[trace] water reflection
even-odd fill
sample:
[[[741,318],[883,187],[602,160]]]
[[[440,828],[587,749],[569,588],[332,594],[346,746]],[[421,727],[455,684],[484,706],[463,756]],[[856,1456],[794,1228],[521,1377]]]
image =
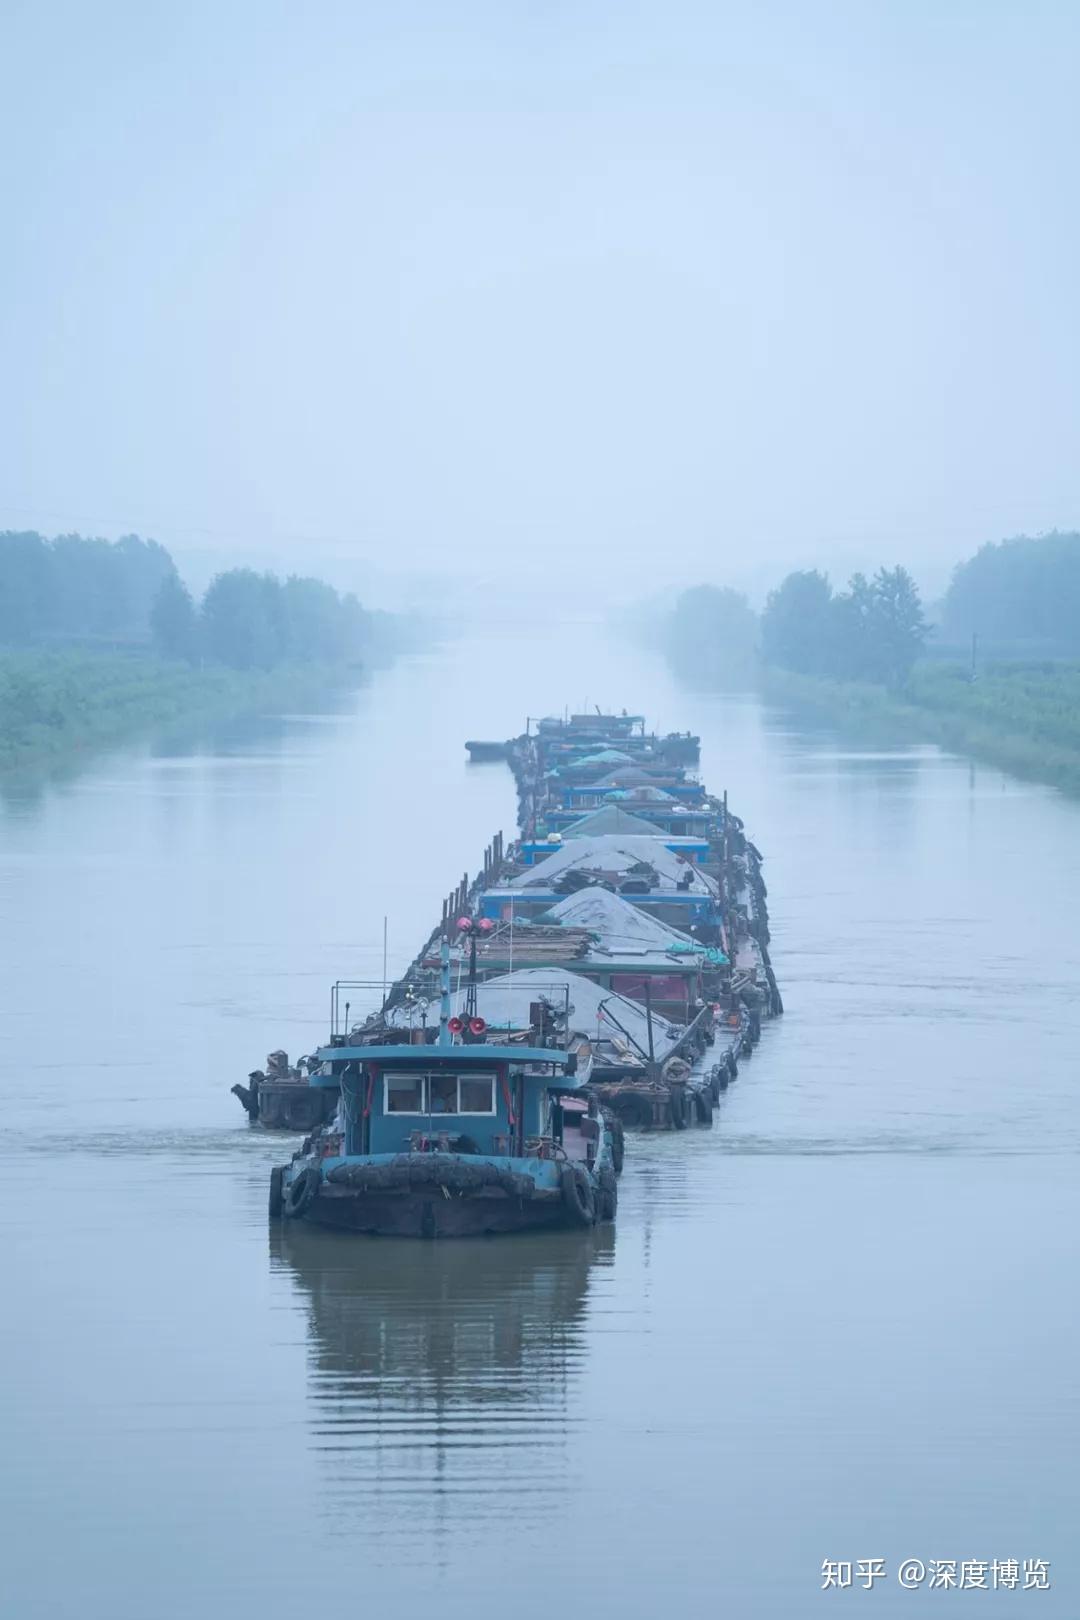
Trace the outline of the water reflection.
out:
[[[614,1231],[525,1236],[510,1242],[466,1242],[428,1245],[366,1241],[284,1224],[270,1236],[272,1266],[292,1279],[307,1316],[312,1441],[330,1515],[379,1514],[380,1534],[415,1538],[418,1514],[432,1531],[457,1527],[476,1498],[529,1490],[529,1514],[539,1514],[564,1493],[573,1440],[577,1386],[585,1355],[585,1320],[591,1270],[613,1262]],[[392,1507],[408,1509],[407,1528]]]

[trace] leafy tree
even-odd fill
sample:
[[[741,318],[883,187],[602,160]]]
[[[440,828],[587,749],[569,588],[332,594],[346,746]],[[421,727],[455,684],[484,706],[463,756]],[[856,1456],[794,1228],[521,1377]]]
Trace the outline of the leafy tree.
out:
[[[149,644],[167,658],[193,662],[200,657],[239,669],[267,669],[286,660],[340,664],[367,657],[380,640],[383,649],[400,644],[400,626],[394,618],[367,613],[353,595],[341,596],[323,581],[292,576],[285,581],[247,569],[235,569],[216,576],[197,611],[166,549],[132,534],[114,542],[71,534],[47,541],[35,533],[0,533],[0,645],[72,642]]]
[[[50,626],[52,613],[51,585],[52,579],[52,558],[48,547],[39,534],[31,532],[7,532],[0,535],[0,643],[18,644],[35,639]]]
[[[730,684],[750,674],[757,658],[758,619],[745,596],[731,589],[701,584],[682,593],[667,621],[664,643],[667,654],[675,668],[689,677],[700,676],[711,684]]]
[[[1037,538],[1019,537],[987,545],[955,570],[943,604],[943,622],[946,633],[965,640],[976,631],[985,642],[1003,644],[1025,643],[1044,651],[1074,652],[1080,645],[1080,534],[1052,532]]]
[[[179,578],[173,559],[167,550],[154,540],[144,540],[133,534],[120,537],[113,548],[118,564],[127,613],[127,623],[140,634],[149,632],[151,615],[157,597],[165,581]]]
[[[917,586],[909,573],[899,565],[891,570],[880,568],[871,587],[872,605],[869,621],[872,644],[866,647],[866,671],[871,671],[876,665],[877,677],[893,688],[905,682],[924,645],[927,629]]]
[[[123,563],[111,543],[102,539],[88,539],[75,534],[59,536],[51,542],[54,621],[56,632],[69,639],[118,640],[135,631],[126,588]]]
[[[901,567],[879,570],[872,582],[859,572],[852,576],[846,591],[834,596],[826,576],[816,571],[791,573],[770,596],[762,620],[762,646],[766,661],[800,673],[878,682],[896,687],[905,681],[924,644],[926,629],[918,590],[909,572]]]
[[[193,663],[197,660],[199,649],[199,621],[191,595],[174,571],[162,583],[154,600],[150,617],[152,639],[156,650],[165,658]]]
[[[251,569],[234,569],[216,576],[205,593],[201,613],[202,644],[209,656],[217,661],[238,669],[271,668],[286,655],[281,583],[271,574],[258,574]]]
[[[391,614],[374,614],[364,609],[354,593],[346,593],[341,600],[342,641],[341,658],[354,664],[374,651],[381,635],[383,654],[390,648],[400,649],[402,642],[402,623]]]
[[[778,588],[769,594],[761,622],[762,651],[767,661],[800,673],[822,674],[830,671],[834,619],[832,590],[827,577],[817,570],[793,572],[786,577]]]
[[[297,661],[316,661],[340,662],[348,655],[350,637],[349,612],[344,602],[330,586],[313,578],[290,576],[283,585],[281,605],[285,648],[289,657]]]
[[[150,635],[150,610],[160,586],[177,572],[167,551],[155,542],[128,535],[116,543],[69,534],[47,541],[35,533],[0,533],[0,642],[25,643],[36,641],[145,641]]]
[[[876,640],[876,622],[877,602],[875,589],[861,572],[851,577],[846,591],[835,596],[832,603],[832,628],[830,634],[829,671],[849,680],[864,678],[879,667]]]

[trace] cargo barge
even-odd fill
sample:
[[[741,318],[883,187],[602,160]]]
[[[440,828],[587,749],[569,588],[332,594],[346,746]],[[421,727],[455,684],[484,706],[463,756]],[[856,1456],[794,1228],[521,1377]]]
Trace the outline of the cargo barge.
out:
[[[436,1236],[585,1224],[614,1216],[627,1127],[678,1130],[711,1123],[714,1106],[783,1004],[770,960],[766,892],[759,853],[723,797],[710,796],[687,767],[698,757],[698,739],[687,733],[648,734],[640,716],[569,715],[527,724],[524,734],[500,744],[468,744],[470,758],[504,760],[515,774],[519,807],[519,836],[508,844],[496,833],[474,878],[467,873],[443,902],[440,920],[407,971],[358,1019],[351,1008],[371,1006],[376,986],[342,979],[332,988],[329,1042],[293,1067],[279,1051],[236,1092],[258,1124],[310,1131],[290,1163],[273,1172],[270,1213],[365,1232]]]
[[[579,987],[574,1000],[596,1014],[598,1042],[592,1091],[626,1125],[676,1129],[709,1121],[720,1094],[755,1050],[764,1022],[783,1013],[783,1001],[770,958],[767,898],[760,853],[723,796],[710,795],[688,768],[699,760],[700,739],[690,733],[648,734],[641,716],[594,713],[529,721],[523,734],[498,745],[469,745],[471,759],[503,758],[516,776],[520,835],[511,876],[486,883],[477,899],[482,915],[500,921],[503,944],[512,925],[516,962],[548,966],[556,961],[610,993],[599,1001]],[[500,935],[485,948],[497,954]]]

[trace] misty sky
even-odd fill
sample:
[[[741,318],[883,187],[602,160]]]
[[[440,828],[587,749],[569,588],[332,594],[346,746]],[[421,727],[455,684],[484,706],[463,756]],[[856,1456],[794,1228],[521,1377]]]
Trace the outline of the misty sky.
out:
[[[1077,322],[1080,9],[1065,3],[725,4],[392,3],[4,3],[2,16],[0,526],[152,534],[176,548],[320,567],[339,552],[390,573],[430,568],[533,583],[566,565],[617,557],[622,596],[704,578],[759,587],[792,564],[911,560],[931,587],[983,539],[1080,524]]]

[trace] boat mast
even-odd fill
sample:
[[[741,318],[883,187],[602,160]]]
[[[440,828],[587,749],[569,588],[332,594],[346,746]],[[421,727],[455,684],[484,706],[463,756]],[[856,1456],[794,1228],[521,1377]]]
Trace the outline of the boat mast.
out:
[[[439,1046],[449,1046],[451,1042],[449,1023],[451,1006],[450,985],[450,953],[448,936],[444,933],[440,946],[440,1023],[438,1041]]]

